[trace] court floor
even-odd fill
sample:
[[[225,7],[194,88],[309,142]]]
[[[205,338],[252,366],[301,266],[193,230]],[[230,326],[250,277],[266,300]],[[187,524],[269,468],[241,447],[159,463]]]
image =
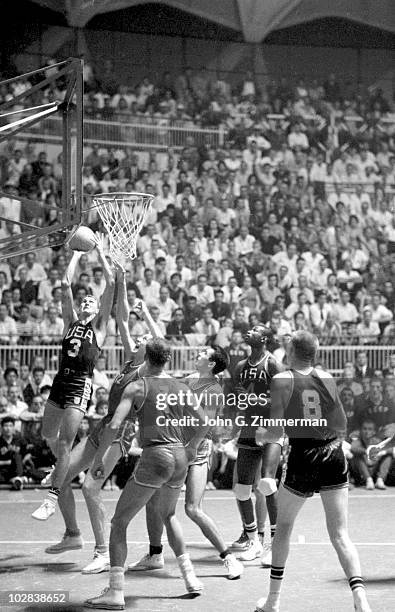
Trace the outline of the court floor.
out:
[[[57,541],[63,532],[63,525],[59,513],[43,524],[30,518],[31,513],[42,499],[43,491],[30,490],[20,492],[0,491],[0,591],[44,591],[64,590],[69,592],[69,604],[57,606],[6,604],[4,598],[0,599],[0,612],[51,610],[78,612],[85,610],[82,604],[87,597],[97,595],[107,584],[108,574],[82,575],[79,570],[91,559],[93,543],[87,512],[80,490],[76,490],[77,509],[85,545],[84,550],[72,551],[59,555],[48,555],[43,551],[46,546]],[[269,581],[269,569],[260,568],[258,561],[247,564],[242,579],[235,581],[227,581],[223,567],[211,545],[205,540],[200,531],[183,513],[183,493],[178,508],[188,546],[198,574],[205,586],[204,594],[193,599],[186,595],[172,552],[165,542],[166,569],[148,573],[126,573],[126,609],[138,612],[200,612],[223,611],[252,612],[257,599],[267,593]],[[318,495],[306,503],[295,526],[289,562],[286,568],[282,601],[282,612],[352,612],[352,598],[326,534],[323,513]],[[355,489],[350,492],[350,533],[359,550],[373,612],[395,612],[395,487],[383,492]],[[207,491],[205,498],[206,509],[215,519],[227,541],[232,542],[240,534],[240,523],[232,493],[228,491]],[[136,560],[147,551],[144,510],[130,526],[128,531],[129,561]],[[112,514],[119,492],[104,492],[109,518]]]

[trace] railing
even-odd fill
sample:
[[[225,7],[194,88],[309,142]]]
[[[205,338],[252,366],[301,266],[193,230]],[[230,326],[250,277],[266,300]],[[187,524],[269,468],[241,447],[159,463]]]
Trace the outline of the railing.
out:
[[[151,123],[145,117],[136,117],[127,122],[104,121],[84,119],[84,145],[97,144],[107,147],[132,147],[136,149],[166,149],[170,147],[177,151],[187,146],[187,138],[192,136],[195,146],[199,146],[208,141],[212,147],[219,147],[223,144],[226,131],[222,128],[216,129],[208,129],[187,125],[175,125],[170,121],[164,119],[157,123]],[[61,119],[55,116],[41,121],[37,126],[29,127],[28,131],[21,132],[21,136],[30,140],[48,141],[60,145],[62,141],[62,128]]]
[[[367,352],[369,365],[376,371],[387,367],[389,355],[395,352],[395,345],[388,346],[362,345],[350,345],[348,346],[324,346],[320,347],[318,358],[323,366],[335,375],[340,375],[346,362],[354,362],[357,352],[362,349]],[[29,345],[15,347],[0,345],[0,363],[3,369],[13,360],[17,360],[21,364],[31,365],[36,357],[40,357],[48,373],[53,376],[57,371],[59,362],[60,346],[54,345]],[[173,346],[169,372],[176,376],[181,376],[191,372],[194,368],[194,363],[201,346]],[[112,379],[122,366],[124,358],[122,346],[107,346],[102,349],[107,361],[106,373]]]

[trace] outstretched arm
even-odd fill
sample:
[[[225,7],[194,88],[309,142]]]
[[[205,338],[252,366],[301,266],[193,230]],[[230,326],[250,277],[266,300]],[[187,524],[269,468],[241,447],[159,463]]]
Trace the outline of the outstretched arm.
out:
[[[64,326],[63,334],[65,334],[71,324],[78,318],[73,306],[73,298],[71,286],[77,264],[83,252],[74,251],[65,273],[65,277],[61,280],[62,298],[62,315]]]
[[[102,346],[106,335],[106,331],[112,307],[115,287],[115,279],[111,268],[105,256],[102,242],[100,237],[97,237],[96,247],[98,252],[100,262],[103,267],[104,276],[106,281],[106,286],[100,302],[100,308],[95,327],[97,337],[98,345]]]
[[[141,302],[142,314],[143,318],[151,334],[155,338],[165,338],[159,326],[155,322],[152,317],[147,306],[144,301]]]
[[[120,266],[116,264],[117,274],[117,297],[116,316],[116,320],[120,334],[125,353],[125,360],[129,361],[136,346],[130,335],[129,328],[129,313],[130,309],[127,297],[125,270]]]

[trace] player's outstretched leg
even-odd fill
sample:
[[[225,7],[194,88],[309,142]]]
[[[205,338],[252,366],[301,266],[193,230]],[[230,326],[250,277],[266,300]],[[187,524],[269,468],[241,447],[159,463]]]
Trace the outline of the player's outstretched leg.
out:
[[[32,517],[38,520],[44,521],[54,514],[61,488],[63,485],[69,469],[72,446],[74,441],[81,421],[84,414],[82,411],[71,407],[66,407],[63,412],[63,417],[60,422],[59,433],[56,449],[57,449],[57,460],[55,468],[51,476],[51,485],[46,498],[39,508],[32,513]],[[43,437],[53,440],[54,436],[52,430],[48,436],[43,426]],[[53,408],[52,410],[60,411]]]
[[[239,448],[236,464],[237,468],[237,481],[234,487],[234,491],[243,521],[244,527],[249,540],[248,548],[238,557],[242,561],[252,561],[262,555],[263,549],[259,539],[257,529],[252,498],[252,486],[255,480],[257,466],[260,464],[262,452],[261,447],[253,448]]]
[[[83,542],[77,522],[75,501],[73,491],[70,483],[81,471],[85,471],[90,465],[96,451],[95,447],[90,443],[87,437],[72,449],[70,460],[70,466],[65,481],[58,498],[59,504],[59,508],[62,514],[66,528],[64,536],[60,542],[46,548],[45,552],[49,554],[57,554],[71,550],[79,549],[83,547]]]
[[[181,525],[176,516],[176,506],[181,490],[181,486],[177,488],[172,488],[169,486],[163,486],[160,492],[160,506],[162,519],[166,528],[169,543],[175,555],[188,592],[198,594],[202,591],[203,585],[196,576],[189,554],[186,550]]]
[[[273,539],[272,548],[272,560],[270,580],[270,590],[268,596],[259,600],[256,605],[255,612],[280,612],[280,595],[286,560],[287,560],[289,552],[289,545],[293,527],[296,518],[305,501],[305,498],[294,494],[289,491],[280,485],[278,496],[278,511],[276,532]]]
[[[277,492],[276,475],[281,455],[281,444],[266,443],[263,448],[262,467],[262,477],[258,484],[258,489],[265,495],[266,503],[270,521],[270,527],[271,543],[275,535],[277,516]],[[272,559],[272,548],[271,544],[265,544],[261,558],[261,564],[266,567],[270,567]]]
[[[149,540],[149,552],[143,556],[140,560],[132,563],[128,565],[128,571],[145,571],[159,569],[163,569],[164,565],[163,547],[161,543],[164,527],[164,525],[160,510],[160,491],[158,490],[151,498],[147,504],[146,509],[146,523]]]
[[[354,601],[354,607],[357,612],[372,612],[367,600],[364,582],[361,576],[361,568],[358,553],[348,534],[347,520],[348,510],[348,489],[346,487],[337,489],[321,491],[321,496],[325,511],[327,528],[329,536],[338,556],[341,565],[349,582]]]
[[[238,578],[243,574],[244,568],[241,562],[231,553],[212,518],[204,512],[202,504],[203,497],[207,480],[208,466],[207,462],[202,464],[194,464],[189,467],[186,483],[185,512],[200,528],[203,534],[218,551],[227,571],[228,578],[232,580]]]
[[[120,444],[112,444],[106,451],[103,457],[103,464],[104,470],[103,477],[99,479],[93,479],[90,469],[85,478],[82,490],[88,509],[91,524],[95,540],[95,548],[92,562],[82,569],[82,574],[95,574],[110,570],[110,561],[108,545],[108,535],[106,529],[106,522],[107,516],[101,493],[101,488],[104,481],[109,477],[122,455]]]
[[[114,516],[111,523],[110,546],[110,569],[109,586],[97,597],[91,598],[84,602],[85,607],[94,609],[117,610],[125,610],[124,591],[124,567],[127,555],[127,540],[126,536],[127,528],[130,522],[145,505],[155,492],[155,488],[139,485],[132,479],[130,479],[123,490],[117,504]]]

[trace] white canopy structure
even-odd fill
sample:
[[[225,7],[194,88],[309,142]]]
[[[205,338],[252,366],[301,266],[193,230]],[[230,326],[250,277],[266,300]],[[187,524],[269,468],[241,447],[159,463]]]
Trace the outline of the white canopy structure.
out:
[[[252,43],[261,43],[272,31],[327,17],[336,17],[346,19],[395,33],[395,11],[394,0],[323,0],[162,0],[156,4],[164,4],[214,22],[243,33],[244,41]],[[149,0],[33,0],[42,6],[64,14],[70,26],[82,28],[97,15],[125,9],[134,6],[148,4]]]

